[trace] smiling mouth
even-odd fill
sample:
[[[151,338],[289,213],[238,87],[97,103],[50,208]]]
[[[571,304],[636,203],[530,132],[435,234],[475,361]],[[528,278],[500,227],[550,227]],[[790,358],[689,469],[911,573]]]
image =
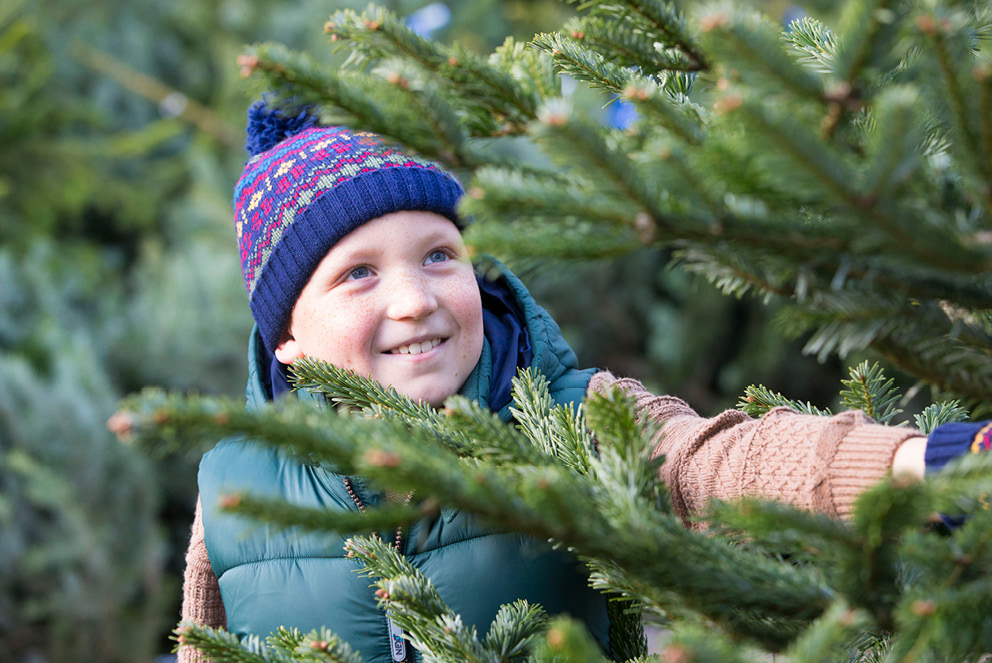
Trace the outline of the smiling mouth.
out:
[[[387,354],[415,355],[425,353],[441,344],[445,339],[439,337],[420,342],[416,342],[400,346],[388,351]]]

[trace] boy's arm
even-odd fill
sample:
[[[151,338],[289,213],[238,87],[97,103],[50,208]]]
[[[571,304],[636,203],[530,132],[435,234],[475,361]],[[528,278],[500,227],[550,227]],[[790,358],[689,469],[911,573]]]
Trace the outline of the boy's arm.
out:
[[[599,372],[590,381],[589,392],[602,392],[615,385],[634,398],[639,416],[665,423],[654,453],[667,456],[659,474],[671,492],[673,508],[686,524],[712,498],[731,499],[751,494],[781,500],[809,509],[841,517],[848,517],[859,494],[893,470],[897,450],[909,444],[899,458],[916,468],[916,451],[926,447],[926,439],[915,429],[877,425],[861,412],[852,411],[829,417],[798,414],[786,408],[776,408],[757,420],[730,409],[713,418],[700,417],[682,400],[668,396],[654,396],[635,379],[617,378],[608,372]]]
[[[192,621],[205,626],[216,627],[227,627],[226,615],[221,598],[218,582],[208,557],[205,543],[201,504],[198,498],[197,502],[190,543],[186,557],[186,569],[184,574],[183,597],[181,615],[182,621]],[[210,663],[208,659],[193,647],[181,646],[178,652],[177,663]]]

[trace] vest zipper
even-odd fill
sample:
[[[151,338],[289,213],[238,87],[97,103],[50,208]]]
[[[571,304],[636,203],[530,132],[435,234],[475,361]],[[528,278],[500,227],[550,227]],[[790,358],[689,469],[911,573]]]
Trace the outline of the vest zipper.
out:
[[[394,663],[413,663],[413,649],[403,630],[394,624],[387,611],[386,615],[387,621],[387,634],[391,656]],[[353,488],[350,478],[344,476],[343,481],[348,493],[360,511],[366,514],[366,506]],[[394,540],[394,546],[399,553],[405,557],[403,550],[403,532],[401,526],[397,528]],[[405,497],[405,503],[409,502],[412,496],[412,492]]]

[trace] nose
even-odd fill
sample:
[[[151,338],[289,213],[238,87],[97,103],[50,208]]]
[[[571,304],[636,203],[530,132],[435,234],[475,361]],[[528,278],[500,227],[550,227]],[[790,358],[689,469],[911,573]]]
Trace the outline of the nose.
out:
[[[426,317],[435,311],[438,307],[437,299],[429,282],[423,275],[405,273],[397,275],[388,293],[389,299],[386,312],[388,317],[397,320],[411,319],[418,320]]]

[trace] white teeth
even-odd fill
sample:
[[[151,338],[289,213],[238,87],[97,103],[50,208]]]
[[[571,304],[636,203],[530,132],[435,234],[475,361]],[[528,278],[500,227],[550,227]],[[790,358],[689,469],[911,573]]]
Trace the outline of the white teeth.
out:
[[[411,354],[415,355],[427,352],[441,343],[440,337],[423,342],[417,342],[401,346],[391,351],[392,354]]]

